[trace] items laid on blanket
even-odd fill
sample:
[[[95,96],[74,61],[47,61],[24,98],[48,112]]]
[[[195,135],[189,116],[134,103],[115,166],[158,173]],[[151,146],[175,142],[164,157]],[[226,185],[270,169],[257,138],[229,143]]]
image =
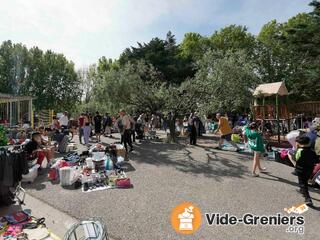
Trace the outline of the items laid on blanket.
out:
[[[82,192],[89,192],[109,189],[112,188],[131,188],[132,185],[130,180],[123,171],[122,166],[125,160],[126,156],[125,148],[120,144],[113,144],[106,146],[100,144],[96,144],[86,151],[79,155],[76,153],[70,153],[55,162],[51,167],[48,174],[48,178],[52,181],[56,181],[60,180],[60,185],[64,187],[70,187],[79,188],[82,186]]]
[[[38,219],[32,216],[26,211],[19,211],[11,214],[5,215],[7,216],[0,217],[0,239],[20,239],[33,240],[38,239],[55,240],[59,239],[55,234],[51,233],[45,224],[45,219],[43,218]]]

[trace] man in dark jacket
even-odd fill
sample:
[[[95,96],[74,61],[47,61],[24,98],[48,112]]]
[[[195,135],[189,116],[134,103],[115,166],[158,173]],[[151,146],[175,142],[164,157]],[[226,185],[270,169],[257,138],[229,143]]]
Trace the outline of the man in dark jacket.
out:
[[[301,136],[296,139],[298,150],[297,148],[296,157],[296,171],[298,176],[299,188],[300,186],[299,192],[303,195],[305,199],[305,203],[310,206],[314,205],[313,204],[308,190],[308,181],[310,178],[312,174],[315,165],[319,162],[318,158],[316,154],[311,148],[311,141],[309,137],[305,136]]]

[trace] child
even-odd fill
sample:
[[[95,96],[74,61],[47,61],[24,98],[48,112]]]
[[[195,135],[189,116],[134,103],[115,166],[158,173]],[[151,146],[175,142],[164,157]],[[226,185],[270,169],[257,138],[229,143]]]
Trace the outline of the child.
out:
[[[297,191],[300,193],[304,196],[305,200],[305,203],[310,206],[314,205],[313,204],[308,190],[308,181],[312,174],[315,165],[319,162],[318,158],[316,154],[311,148],[311,141],[309,137],[305,136],[301,136],[296,139],[297,144],[296,161],[296,171],[298,176],[298,180],[300,189]]]
[[[258,132],[257,128],[257,124],[253,121],[245,130],[245,134],[248,140],[248,144],[250,148],[254,153],[253,163],[252,176],[257,177],[259,176],[256,172],[257,167],[261,173],[265,173],[266,169],[261,167],[260,162],[260,157],[265,151],[263,143],[263,139],[261,133]]]

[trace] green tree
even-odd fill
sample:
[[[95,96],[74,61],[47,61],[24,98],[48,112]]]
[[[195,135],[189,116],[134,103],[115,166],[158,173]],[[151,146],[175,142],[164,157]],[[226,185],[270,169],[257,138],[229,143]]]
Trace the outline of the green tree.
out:
[[[163,103],[159,94],[161,91],[163,83],[159,82],[159,74],[152,65],[148,64],[143,61],[139,61],[135,63],[128,63],[118,69],[111,69],[104,74],[103,77],[98,80],[93,89],[95,98],[95,102],[104,104],[111,112],[116,113],[118,112],[120,108],[125,108],[127,111],[132,112],[143,111],[154,112],[158,111]]]
[[[188,59],[191,59],[191,61],[195,62],[201,58],[207,50],[209,50],[212,46],[212,45],[209,38],[201,36],[200,34],[191,32],[185,34],[181,44],[179,46],[181,53],[182,56]]]
[[[284,46],[283,42],[281,40],[283,34],[284,28],[283,24],[278,23],[276,20],[273,20],[263,26],[257,38],[258,41],[257,46],[257,55],[254,60],[258,66],[258,72],[263,82],[277,82],[286,80],[288,76],[291,72],[291,66],[287,63],[291,61],[290,55]]]
[[[158,38],[154,38],[148,43],[143,43],[145,44],[138,43],[138,47],[134,47],[128,48],[121,54],[119,61],[122,66],[129,62],[134,63],[140,60],[142,60],[149,64],[152,64],[159,73],[161,73],[161,81],[177,84],[179,84],[185,80],[185,79],[194,75],[194,71],[192,63],[190,59],[183,56],[176,42],[174,35],[168,32],[166,40],[163,40]]]
[[[57,54],[51,51],[44,52],[36,47],[29,50],[30,56],[29,64],[27,68],[27,75],[26,80],[22,86],[23,94],[36,96],[35,105],[36,109],[45,109],[45,108],[57,110],[70,110],[73,106],[79,102],[81,94],[79,87],[80,83],[74,68],[74,64],[70,62],[61,54]]]
[[[250,56],[254,54],[255,46],[256,42],[254,36],[248,32],[247,27],[243,26],[231,25],[220,30],[215,32],[210,38],[211,44],[213,49],[223,51],[234,51],[243,50]]]
[[[206,112],[221,111],[227,112],[236,111],[244,111],[250,107],[252,99],[252,91],[260,81],[256,74],[256,65],[252,62],[248,56],[243,50],[237,51],[228,51],[224,53],[221,51],[208,51],[198,63],[198,71],[192,84],[196,87],[197,94],[197,98],[198,107]]]
[[[10,41],[4,41],[0,47],[0,78],[1,92],[9,93],[14,94],[19,94],[21,90],[20,87],[24,81],[26,77],[25,73],[27,64],[29,59],[28,58],[28,50],[24,45],[20,44],[14,44]]]
[[[66,59],[62,54],[58,54],[51,51],[47,51],[44,53],[41,49],[34,47],[29,50],[23,44],[14,44],[10,41],[4,41],[0,47],[0,76],[1,92],[20,95],[31,95],[36,97],[35,104],[36,108],[39,109],[48,108],[58,110],[67,109],[71,109],[74,104],[76,104],[80,97],[79,84],[78,78],[74,69],[74,64]]]

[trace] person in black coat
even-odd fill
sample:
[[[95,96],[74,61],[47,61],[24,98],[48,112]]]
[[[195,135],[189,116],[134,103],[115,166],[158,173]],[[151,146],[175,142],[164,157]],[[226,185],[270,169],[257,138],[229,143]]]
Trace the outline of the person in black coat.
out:
[[[197,143],[197,135],[196,118],[195,119],[194,114],[191,114],[188,121],[188,127],[190,134],[189,133],[190,139],[190,145],[196,145]]]

